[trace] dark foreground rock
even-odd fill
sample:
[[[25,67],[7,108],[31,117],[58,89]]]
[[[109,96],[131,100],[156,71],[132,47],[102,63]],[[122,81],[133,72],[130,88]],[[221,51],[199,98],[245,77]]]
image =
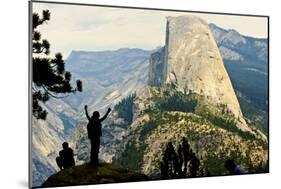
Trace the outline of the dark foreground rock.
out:
[[[146,175],[112,165],[113,164],[102,163],[98,167],[88,164],[81,165],[66,169],[59,172],[49,177],[42,185],[42,187],[54,187],[62,186],[85,185],[109,183],[127,182],[148,180],[148,177]]]

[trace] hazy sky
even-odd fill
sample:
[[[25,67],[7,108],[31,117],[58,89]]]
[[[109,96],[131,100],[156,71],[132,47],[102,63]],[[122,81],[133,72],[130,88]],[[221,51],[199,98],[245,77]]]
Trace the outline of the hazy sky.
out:
[[[84,50],[88,51],[113,50],[126,47],[131,48],[153,49],[156,47],[164,45],[165,39],[165,34],[166,16],[175,16],[179,15],[190,14],[198,16],[210,23],[214,23],[219,26],[226,29],[234,29],[242,34],[254,37],[267,38],[267,17],[261,17],[234,16],[228,15],[206,14],[178,12],[162,11],[148,10],[111,8],[105,7],[67,5],[57,4],[33,3],[33,12],[41,13],[43,9],[49,9],[51,13],[51,19],[48,23],[38,27],[42,34],[42,38],[47,38],[51,44],[51,53],[62,52],[66,59],[72,50]]]

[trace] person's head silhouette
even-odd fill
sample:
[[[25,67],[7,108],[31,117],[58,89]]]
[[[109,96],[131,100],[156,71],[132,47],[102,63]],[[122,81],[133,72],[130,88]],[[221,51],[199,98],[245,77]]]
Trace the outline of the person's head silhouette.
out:
[[[94,120],[98,120],[100,116],[99,112],[98,111],[94,111],[92,115],[92,119]]]
[[[234,161],[235,160],[230,159],[231,160],[227,160],[225,163],[225,167],[230,173],[231,174],[235,174],[235,171],[236,165]]]
[[[65,141],[62,145],[63,149],[67,149],[69,146],[70,145],[66,142]]]

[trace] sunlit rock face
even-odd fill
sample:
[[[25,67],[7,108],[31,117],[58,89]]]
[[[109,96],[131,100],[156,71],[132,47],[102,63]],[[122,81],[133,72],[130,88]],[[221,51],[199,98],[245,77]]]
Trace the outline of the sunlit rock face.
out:
[[[150,72],[149,84],[153,86],[166,85],[173,85],[177,90],[187,94],[190,92],[196,93],[204,96],[211,100],[212,102],[225,105],[238,122],[240,129],[250,131],[243,117],[238,100],[237,99],[230,80],[223,63],[221,55],[211,31],[207,23],[203,20],[194,16],[180,16],[176,17],[167,17],[166,34],[166,42],[165,47],[152,55],[150,61],[150,70],[155,71],[154,74]]]

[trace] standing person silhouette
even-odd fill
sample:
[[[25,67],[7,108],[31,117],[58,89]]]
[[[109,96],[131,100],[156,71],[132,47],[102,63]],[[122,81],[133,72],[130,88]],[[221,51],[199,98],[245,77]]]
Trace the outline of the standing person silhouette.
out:
[[[100,115],[98,111],[94,111],[91,117],[89,115],[87,109],[87,105],[84,106],[85,110],[86,116],[89,122],[87,126],[88,137],[90,140],[91,144],[91,148],[90,163],[96,165],[98,165],[98,157],[100,145],[100,138],[102,135],[101,127],[102,125],[102,121],[104,121],[107,117],[111,110],[112,109],[108,108],[107,112],[102,118],[98,118],[100,117]]]

